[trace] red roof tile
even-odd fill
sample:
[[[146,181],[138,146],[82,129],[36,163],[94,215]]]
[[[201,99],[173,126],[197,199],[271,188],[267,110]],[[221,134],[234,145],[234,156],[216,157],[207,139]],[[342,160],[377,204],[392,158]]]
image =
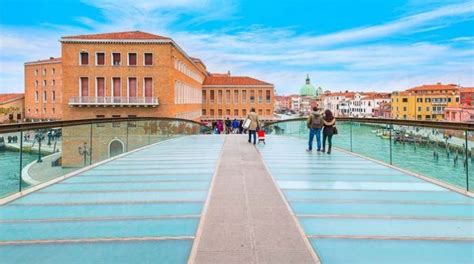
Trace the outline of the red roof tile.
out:
[[[439,84],[429,85],[424,85],[411,88],[405,91],[413,92],[418,91],[430,91],[449,90],[458,90],[459,88],[459,86],[455,84],[445,84],[437,83]]]
[[[463,93],[474,93],[474,87],[464,87],[460,89],[460,92]]]
[[[48,59],[46,59],[34,61],[27,62],[24,64],[34,64],[51,63],[59,63],[61,62],[61,58],[57,58],[51,57]]]
[[[0,94],[0,104],[7,103],[7,102],[15,100],[15,99],[19,99],[24,97],[24,94],[22,93],[8,93],[6,94]]]
[[[213,74],[210,74],[212,75],[206,77],[204,81],[203,85],[228,85],[232,86],[245,85],[272,85],[272,84],[246,76],[217,76]]]
[[[96,40],[103,39],[115,39],[119,40],[136,39],[144,40],[161,39],[169,39],[169,38],[158,35],[153,34],[139,31],[129,31],[127,32],[104,33],[100,34],[81,35],[71,36],[65,36],[61,38],[64,39],[98,39]]]

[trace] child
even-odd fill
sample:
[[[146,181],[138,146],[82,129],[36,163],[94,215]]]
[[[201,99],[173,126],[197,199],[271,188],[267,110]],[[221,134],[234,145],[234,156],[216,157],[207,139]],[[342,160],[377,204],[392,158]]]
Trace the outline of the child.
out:
[[[258,143],[263,142],[264,145],[265,143],[265,131],[263,129],[259,129],[257,133],[258,133]]]

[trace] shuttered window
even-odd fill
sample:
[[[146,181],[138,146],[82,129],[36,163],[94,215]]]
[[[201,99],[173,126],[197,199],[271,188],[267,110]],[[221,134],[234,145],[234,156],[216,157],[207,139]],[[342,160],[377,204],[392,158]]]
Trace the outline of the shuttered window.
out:
[[[145,56],[145,65],[150,66],[148,65],[153,65],[153,54],[151,53],[145,53],[144,58]]]
[[[137,79],[135,78],[129,78],[129,97],[137,97]]]
[[[120,87],[121,85],[120,78],[113,78],[113,96],[116,97],[120,97],[121,95],[121,87]]]
[[[152,78],[146,78],[144,79],[145,87],[145,97],[152,97]]]
[[[130,53],[128,54],[129,58],[129,62],[128,60],[129,64],[127,65],[132,66],[136,66],[137,64],[137,54],[135,53]]]
[[[80,61],[81,63],[79,64],[84,65],[88,65],[89,63],[89,54],[86,52],[81,52],[80,55]]]
[[[97,96],[100,97],[104,97],[105,95],[105,79],[102,77],[98,77],[97,80]]]
[[[89,96],[89,88],[88,83],[89,85],[88,78],[86,77],[82,77],[80,78],[81,90],[81,95],[82,97]]]
[[[97,65],[105,65],[105,53],[97,53]]]

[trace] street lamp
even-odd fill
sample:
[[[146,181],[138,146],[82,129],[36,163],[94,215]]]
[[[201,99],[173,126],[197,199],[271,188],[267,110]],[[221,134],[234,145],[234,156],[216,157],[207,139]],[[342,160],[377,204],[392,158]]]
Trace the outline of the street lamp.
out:
[[[87,156],[90,156],[92,151],[93,150],[89,147],[87,147],[87,143],[85,142],[84,142],[82,147],[80,146],[78,147],[78,151],[79,155],[83,156],[84,164],[85,167],[87,163]]]
[[[42,163],[41,151],[42,141],[45,139],[44,132],[40,131],[35,135],[35,141],[34,143],[33,141],[32,147],[33,147],[35,142],[39,142],[38,143],[38,154],[37,163]]]

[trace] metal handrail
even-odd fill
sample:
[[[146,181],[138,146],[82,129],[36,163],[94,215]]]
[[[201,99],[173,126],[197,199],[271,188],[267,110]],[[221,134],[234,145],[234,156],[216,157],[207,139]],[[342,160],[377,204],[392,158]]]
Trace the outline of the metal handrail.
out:
[[[114,118],[103,118],[83,119],[73,120],[53,121],[26,123],[6,124],[0,125],[0,133],[9,133],[16,132],[33,130],[38,129],[43,129],[74,126],[81,125],[97,124],[117,122],[149,121],[180,121],[184,122],[193,123],[204,127],[208,127],[201,123],[196,121],[186,119],[165,117],[118,117]]]
[[[474,131],[474,123],[456,122],[432,121],[406,120],[395,119],[377,118],[366,118],[344,117],[336,117],[336,121],[340,121],[362,123],[382,124],[397,125],[412,126],[423,127],[441,129],[448,129],[466,131]],[[307,117],[299,117],[301,118],[288,119],[271,122],[266,123],[263,127],[273,125],[278,123],[296,121],[303,121],[307,120]]]

